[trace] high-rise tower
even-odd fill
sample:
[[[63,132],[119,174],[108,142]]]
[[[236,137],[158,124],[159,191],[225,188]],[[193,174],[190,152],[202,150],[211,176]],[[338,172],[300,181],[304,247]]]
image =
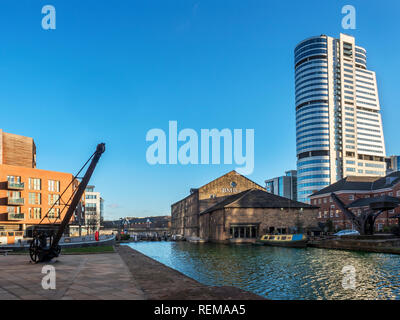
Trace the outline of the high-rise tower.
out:
[[[375,72],[367,70],[366,55],[366,49],[356,45],[354,37],[340,33],[340,38],[336,39],[325,35],[309,38],[299,43],[295,49],[296,134],[298,189],[298,201],[307,202],[310,194],[349,175],[366,176],[384,176],[386,168],[385,159],[386,155]]]

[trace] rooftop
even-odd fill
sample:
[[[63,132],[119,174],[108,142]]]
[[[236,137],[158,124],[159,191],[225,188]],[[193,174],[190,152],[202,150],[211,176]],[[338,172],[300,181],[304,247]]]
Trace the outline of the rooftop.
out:
[[[317,196],[318,195],[329,194],[333,192],[344,191],[373,191],[392,187],[400,182],[400,171],[395,171],[384,177],[358,176],[349,176],[342,179],[312,194],[311,197]]]
[[[287,198],[272,194],[262,190],[256,189],[250,189],[237,194],[232,195],[219,202],[213,206],[207,209],[199,214],[204,214],[209,213],[216,210],[224,208],[286,208],[316,208],[318,207],[304,203],[292,200]]]

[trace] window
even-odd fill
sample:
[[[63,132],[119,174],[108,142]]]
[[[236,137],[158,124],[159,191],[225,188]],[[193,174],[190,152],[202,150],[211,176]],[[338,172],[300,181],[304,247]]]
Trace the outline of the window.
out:
[[[48,217],[51,218],[59,218],[60,216],[60,209],[58,208],[51,208],[48,214]]]
[[[29,198],[28,203],[31,204],[37,205],[41,205],[41,194],[39,193],[30,192],[29,194]]]
[[[258,235],[257,232],[258,227],[253,225],[254,226],[249,225],[251,226],[231,226],[230,229],[230,234],[232,237],[233,238],[257,238]]]
[[[55,180],[48,180],[48,191],[55,192],[60,192],[60,182]]]
[[[20,183],[21,181],[21,177],[19,176],[7,176],[7,181],[11,183]]]
[[[396,196],[400,196],[400,191],[399,189],[396,193]]]
[[[349,200],[354,200],[354,195],[349,195]]]
[[[7,191],[7,195],[9,198],[16,199],[20,199],[21,197],[21,192],[13,191]]]
[[[48,204],[51,206],[55,204],[56,205],[60,205],[59,201],[60,197],[58,194],[49,194],[48,197]]]
[[[41,208],[29,208],[28,210],[29,214],[29,218],[32,219],[41,219]]]
[[[322,212],[320,210],[318,213],[318,218],[322,218]]]
[[[41,179],[37,178],[29,178],[28,182],[29,186],[29,189],[32,190],[41,190]]]
[[[7,212],[10,213],[21,213],[21,207],[17,206],[8,206],[7,208]]]

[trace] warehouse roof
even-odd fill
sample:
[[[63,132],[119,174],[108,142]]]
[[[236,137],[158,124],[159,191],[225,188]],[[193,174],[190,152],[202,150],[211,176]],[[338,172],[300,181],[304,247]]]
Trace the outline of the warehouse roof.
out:
[[[314,206],[272,194],[262,190],[256,189],[250,189],[240,193],[230,196],[219,202],[213,206],[207,209],[199,214],[205,214],[219,209],[228,208],[295,208],[318,208]]]

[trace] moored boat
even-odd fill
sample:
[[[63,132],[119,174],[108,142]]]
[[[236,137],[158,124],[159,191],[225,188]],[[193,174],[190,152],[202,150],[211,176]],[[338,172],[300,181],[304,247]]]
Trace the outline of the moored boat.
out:
[[[303,248],[307,246],[307,236],[303,234],[291,234],[277,235],[267,234],[263,236],[262,236],[259,241],[260,242],[266,245],[275,246],[294,247],[298,247]]]

